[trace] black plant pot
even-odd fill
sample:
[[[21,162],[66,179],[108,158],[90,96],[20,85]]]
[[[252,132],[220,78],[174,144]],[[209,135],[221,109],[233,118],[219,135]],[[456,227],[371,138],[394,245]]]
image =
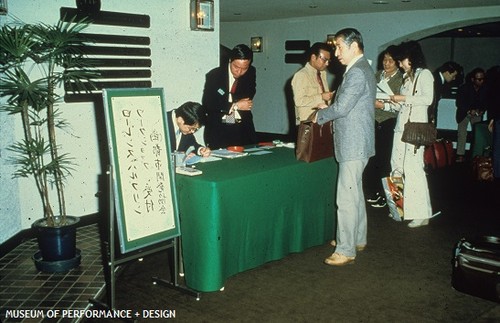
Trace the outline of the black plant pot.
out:
[[[41,219],[34,222],[32,226],[36,233],[39,247],[39,251],[32,257],[38,270],[48,272],[64,272],[76,267],[80,264],[81,254],[76,248],[76,229],[77,225],[80,220],[78,217],[67,216],[64,224],[57,226],[47,226],[46,219]],[[56,224],[60,219],[56,217]]]

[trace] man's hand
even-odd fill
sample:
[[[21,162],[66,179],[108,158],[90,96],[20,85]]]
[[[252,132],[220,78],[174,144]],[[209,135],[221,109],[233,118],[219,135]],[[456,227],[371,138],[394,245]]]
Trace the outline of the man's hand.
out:
[[[211,149],[207,147],[201,147],[200,150],[200,155],[203,157],[209,157],[211,153]]]
[[[251,110],[253,105],[253,101],[249,98],[245,98],[236,102],[237,108],[239,110],[247,110],[245,111]]]
[[[333,96],[334,96],[334,92],[323,92],[321,95],[323,100],[325,101],[329,101],[332,100]]]

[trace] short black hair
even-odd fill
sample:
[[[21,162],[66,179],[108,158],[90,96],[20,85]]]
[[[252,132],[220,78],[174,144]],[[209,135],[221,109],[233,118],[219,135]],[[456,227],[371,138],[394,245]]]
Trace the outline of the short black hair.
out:
[[[314,54],[315,56],[319,56],[321,50],[331,53],[332,51],[332,47],[329,45],[323,42],[316,42],[309,48],[307,57],[310,59],[310,57]]]
[[[175,116],[183,119],[185,124],[191,126],[197,124],[201,127],[205,124],[206,114],[204,107],[200,104],[195,102],[188,101],[183,104],[175,110]]]
[[[363,39],[361,33],[357,30],[353,28],[346,28],[337,32],[334,37],[335,39],[340,37],[344,39],[344,41],[347,45],[351,45],[355,41],[358,45],[359,49],[363,52],[364,52],[364,46]]]
[[[458,72],[458,74],[461,74],[463,69],[462,66],[457,63],[453,61],[449,61],[444,63],[438,68],[438,71],[442,73],[447,72],[451,73]]]
[[[397,59],[397,46],[395,45],[390,45],[379,54],[378,59],[377,68],[378,70],[382,70],[383,68],[383,63],[384,57],[385,55],[389,55],[395,62],[396,60],[396,65],[398,68]]]
[[[395,60],[397,55],[397,46],[395,45],[391,45],[387,47],[382,53],[384,55],[386,54],[390,56]]]
[[[231,51],[230,57],[230,61],[236,60],[237,59],[253,61],[253,53],[252,51],[247,45],[243,44],[237,44]]]
[[[487,74],[486,73],[484,69],[480,67],[478,67],[474,68],[470,73],[470,76],[474,78],[477,73]]]

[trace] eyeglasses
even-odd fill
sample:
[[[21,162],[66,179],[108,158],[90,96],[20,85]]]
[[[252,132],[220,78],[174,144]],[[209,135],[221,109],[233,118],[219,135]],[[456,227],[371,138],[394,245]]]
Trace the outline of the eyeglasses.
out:
[[[182,131],[186,133],[195,133],[200,128],[198,124],[192,125],[191,125],[184,124],[180,126],[183,127],[184,127]]]
[[[326,58],[321,55],[319,55],[318,58],[320,59],[325,63],[330,63],[331,61],[331,60]]]
[[[195,126],[191,126],[187,125],[186,126],[189,132],[194,133],[199,130],[199,127]]]

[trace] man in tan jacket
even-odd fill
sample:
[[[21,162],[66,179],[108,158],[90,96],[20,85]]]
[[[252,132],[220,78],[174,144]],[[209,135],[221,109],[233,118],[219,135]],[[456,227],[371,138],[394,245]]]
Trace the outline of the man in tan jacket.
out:
[[[319,105],[329,105],[334,93],[329,90],[326,74],[326,69],[328,68],[331,58],[331,54],[332,48],[325,43],[317,42],[308,50],[309,60],[306,65],[294,74],[291,85],[292,85],[295,109],[295,115],[296,125],[300,124],[301,121],[305,121]]]

